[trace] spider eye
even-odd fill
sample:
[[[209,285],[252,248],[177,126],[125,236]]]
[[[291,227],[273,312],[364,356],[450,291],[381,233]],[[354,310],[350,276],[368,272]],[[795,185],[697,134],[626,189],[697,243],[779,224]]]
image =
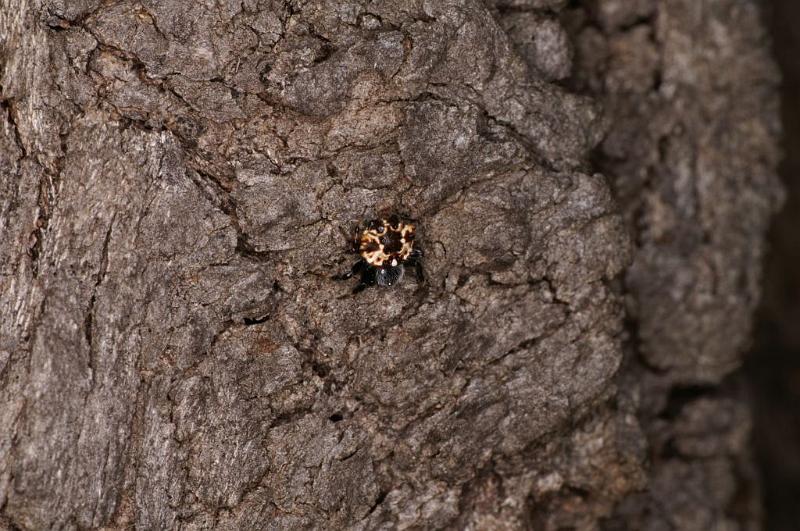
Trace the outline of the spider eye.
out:
[[[377,233],[379,234],[383,234],[385,231],[385,227],[382,226],[377,228]]]

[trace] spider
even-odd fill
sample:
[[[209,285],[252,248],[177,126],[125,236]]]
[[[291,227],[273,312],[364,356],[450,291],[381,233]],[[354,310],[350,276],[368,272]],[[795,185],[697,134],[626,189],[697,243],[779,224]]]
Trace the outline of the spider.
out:
[[[423,251],[415,241],[415,225],[401,220],[396,214],[388,218],[369,221],[364,228],[359,227],[351,241],[351,252],[360,254],[360,258],[347,273],[334,276],[335,280],[345,280],[360,274],[360,282],[353,290],[354,295],[370,286],[390,287],[400,282],[404,274],[404,266],[415,266],[418,282],[424,279],[421,263]]]

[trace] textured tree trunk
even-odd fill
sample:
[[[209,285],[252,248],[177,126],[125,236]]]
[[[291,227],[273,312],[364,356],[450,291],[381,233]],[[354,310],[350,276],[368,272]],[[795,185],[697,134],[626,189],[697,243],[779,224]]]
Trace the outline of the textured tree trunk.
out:
[[[294,529],[298,528],[643,529],[758,528],[758,492],[749,452],[750,411],[733,374],[749,339],[766,227],[782,196],[777,179],[777,79],[755,0],[470,0],[294,0],[192,1],[0,0],[0,525],[12,529]],[[352,264],[342,234],[360,220],[393,211],[418,221],[427,280],[350,294],[351,285],[329,279]]]

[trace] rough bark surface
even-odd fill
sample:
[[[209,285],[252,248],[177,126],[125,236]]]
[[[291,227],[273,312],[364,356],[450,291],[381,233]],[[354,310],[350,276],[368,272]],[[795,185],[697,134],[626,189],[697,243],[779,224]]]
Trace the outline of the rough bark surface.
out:
[[[762,301],[757,314],[754,345],[746,357],[745,369],[753,394],[753,446],[762,479],[764,504],[764,527],[772,531],[794,531],[800,520],[800,469],[800,411],[796,406],[800,401],[800,330],[800,270],[800,230],[800,152],[796,149],[800,144],[800,67],[794,52],[800,48],[800,33],[796,30],[800,15],[800,3],[790,0],[774,0],[764,5],[765,16],[773,38],[773,49],[781,71],[781,118],[783,123],[782,146],[785,152],[778,171],[786,187],[786,200],[782,210],[774,219],[771,226],[765,263]]]
[[[613,527],[701,529],[758,525],[748,452],[749,410],[730,384],[719,383],[738,366],[758,296],[763,233],[777,204],[775,74],[754,2],[743,0],[663,0],[566,2],[561,0],[79,1],[1,1],[0,22],[0,524],[12,529],[81,528],[203,529],[400,528],[540,529]],[[351,265],[341,229],[387,210],[418,220],[428,281],[350,295],[349,286],[329,279]]]
[[[577,48],[576,86],[601,98],[613,124],[594,157],[596,165],[609,179],[636,240],[633,262],[625,276],[627,311],[632,329],[632,363],[619,375],[635,398],[641,425],[647,436],[650,459],[646,492],[630,495],[620,505],[610,527],[640,529],[757,528],[761,519],[758,487],[749,447],[750,409],[737,378],[724,379],[740,365],[752,331],[752,316],[759,299],[764,236],[771,215],[782,200],[782,189],[774,171],[778,162],[779,117],[776,90],[778,78],[755,2],[673,0],[665,1],[605,1],[575,12],[570,21]]]

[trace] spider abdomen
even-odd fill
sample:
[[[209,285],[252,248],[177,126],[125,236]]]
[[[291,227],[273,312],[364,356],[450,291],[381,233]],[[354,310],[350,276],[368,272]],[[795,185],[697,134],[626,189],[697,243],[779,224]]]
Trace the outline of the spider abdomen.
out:
[[[405,223],[395,219],[375,220],[369,223],[367,227],[359,234],[359,253],[369,265],[380,267],[386,265],[397,266],[408,259],[414,249],[413,238],[415,228],[413,224]]]

